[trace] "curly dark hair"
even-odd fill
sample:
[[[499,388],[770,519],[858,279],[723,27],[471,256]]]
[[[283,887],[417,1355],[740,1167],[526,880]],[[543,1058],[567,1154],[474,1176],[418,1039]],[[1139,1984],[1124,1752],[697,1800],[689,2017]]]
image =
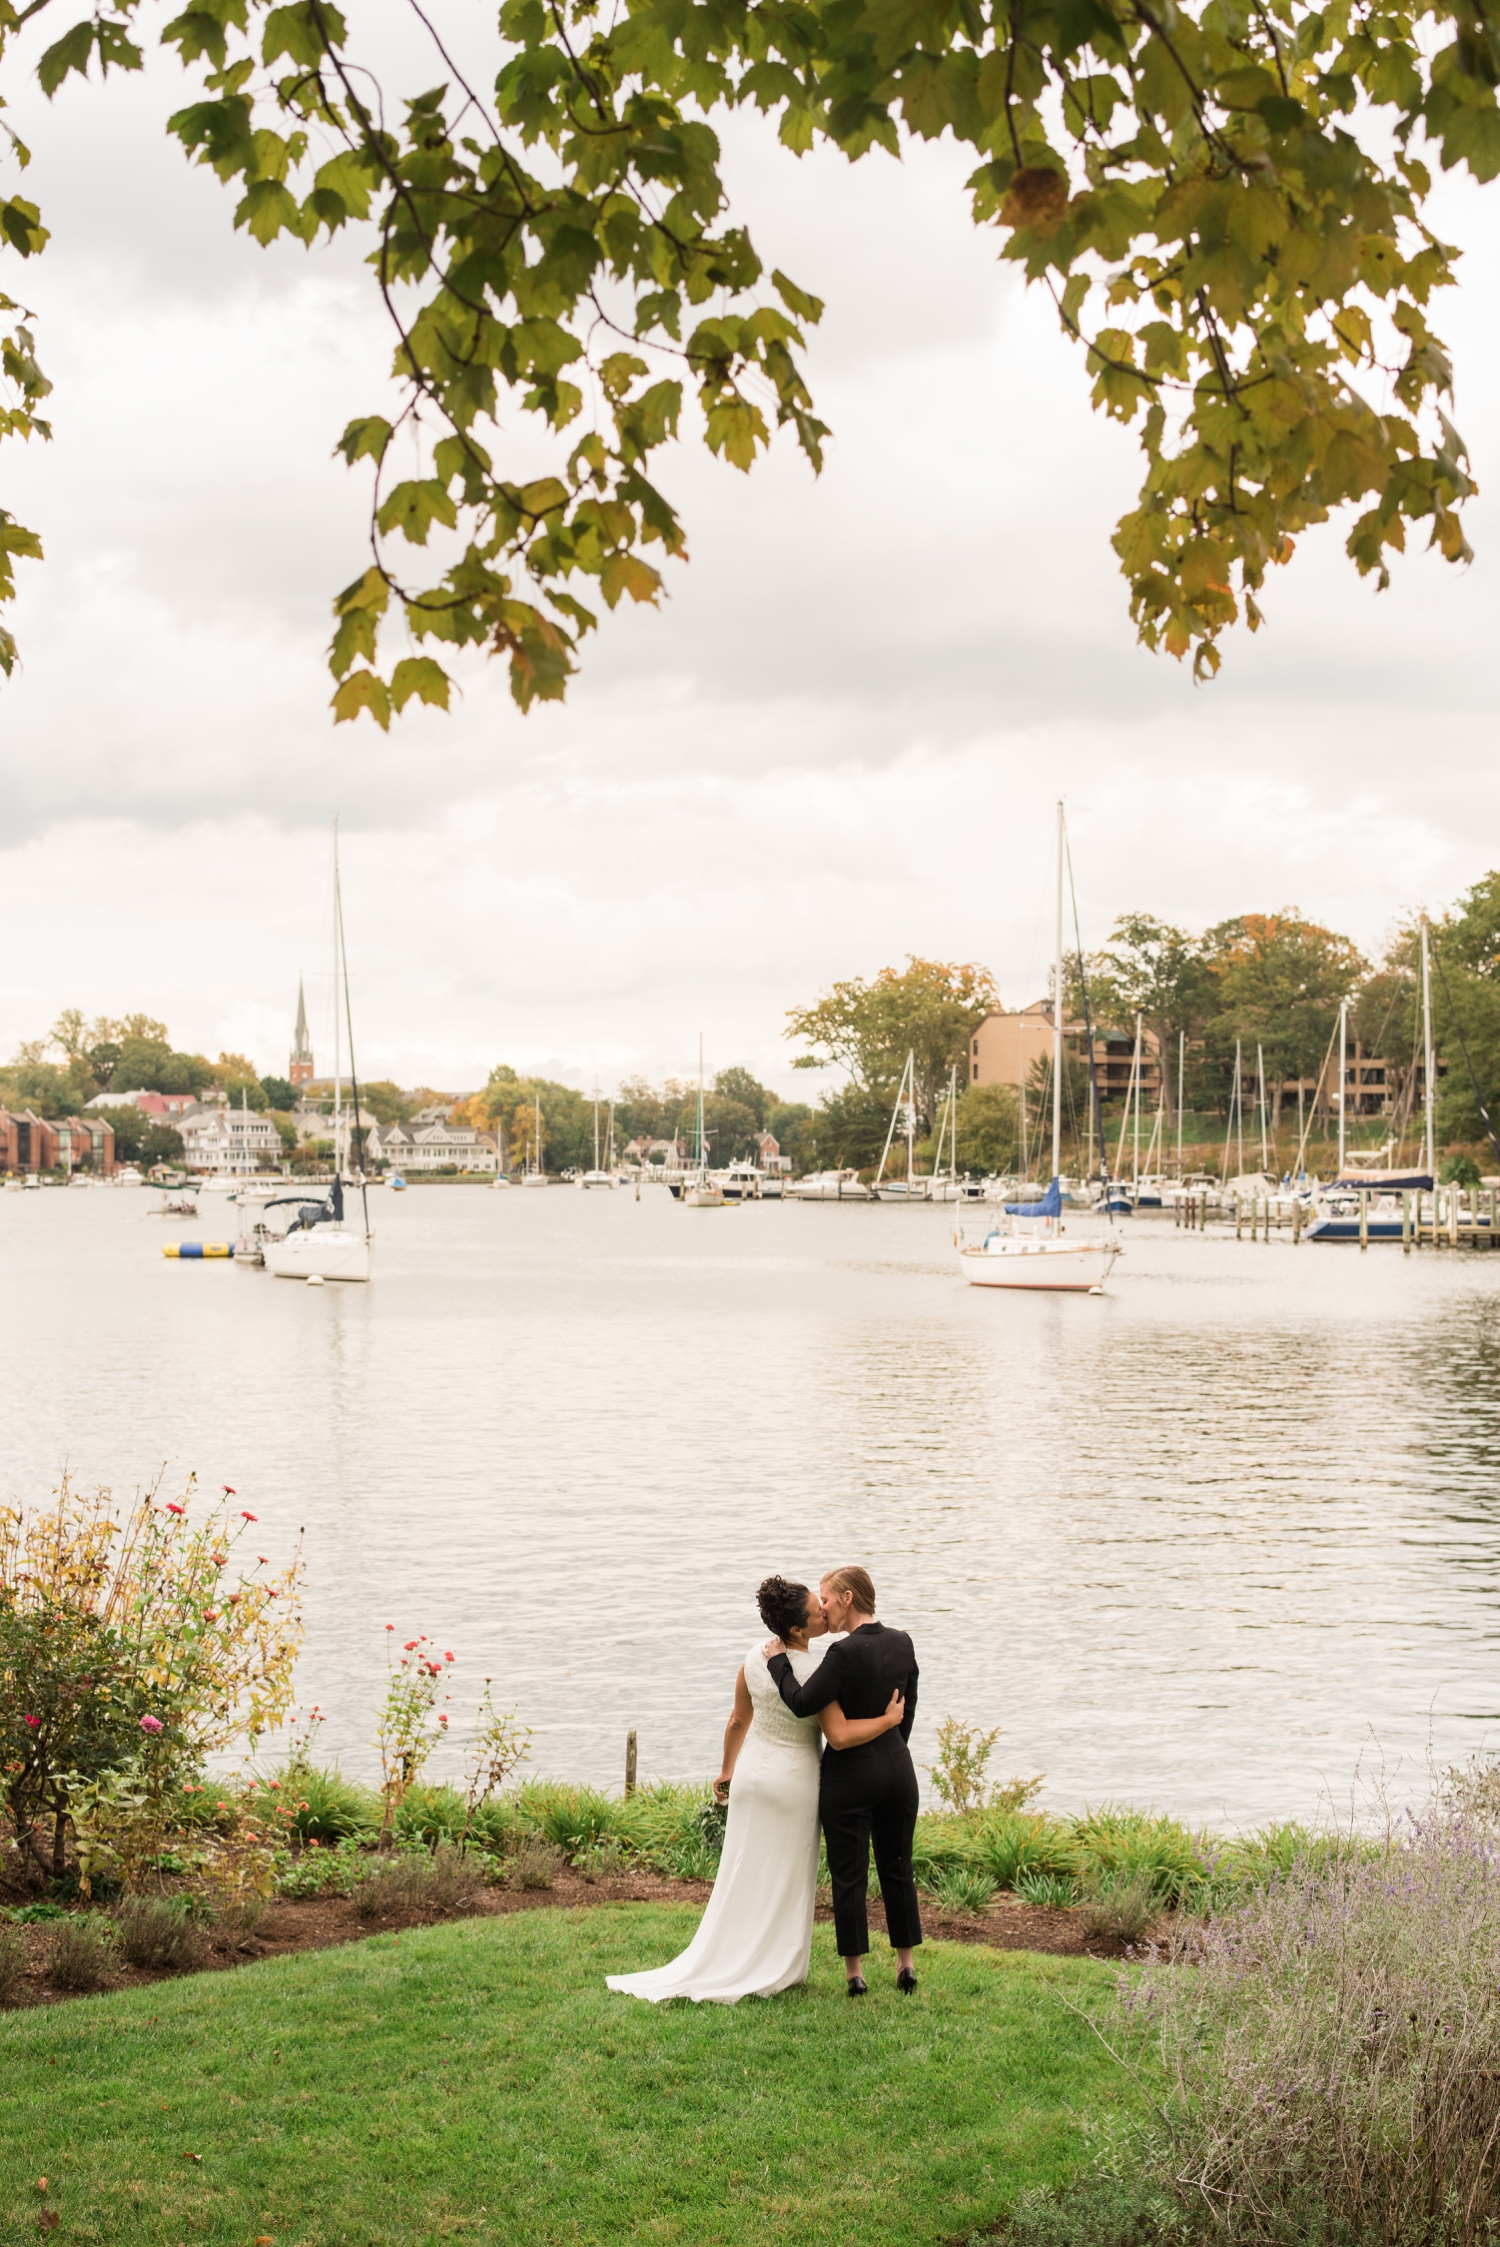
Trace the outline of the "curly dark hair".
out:
[[[764,1580],[758,1588],[756,1596],[760,1615],[767,1628],[783,1640],[806,1625],[811,1594],[807,1585],[790,1581],[778,1575],[773,1575]]]

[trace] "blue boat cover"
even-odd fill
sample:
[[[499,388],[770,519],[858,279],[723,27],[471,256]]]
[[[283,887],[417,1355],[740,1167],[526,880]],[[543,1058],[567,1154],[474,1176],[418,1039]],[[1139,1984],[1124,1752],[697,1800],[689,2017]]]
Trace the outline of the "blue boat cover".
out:
[[[1358,1189],[1386,1191],[1417,1191],[1424,1192],[1432,1190],[1433,1181],[1430,1173],[1415,1171],[1371,1171],[1339,1176],[1326,1191],[1342,1191]]]
[[[1006,1215],[1036,1218],[1054,1218],[1060,1216],[1062,1209],[1060,1179],[1054,1178],[1043,1196],[1038,1201],[1004,1205]]]

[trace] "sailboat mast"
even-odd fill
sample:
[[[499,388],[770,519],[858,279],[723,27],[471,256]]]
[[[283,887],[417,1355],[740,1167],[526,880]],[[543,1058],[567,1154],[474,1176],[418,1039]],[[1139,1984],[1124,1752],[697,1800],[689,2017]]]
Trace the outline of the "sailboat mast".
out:
[[[1421,917],[1422,998],[1424,1033],[1424,1164],[1429,1176],[1435,1180],[1434,1092],[1435,1064],[1432,1025],[1429,941],[1427,915]]]
[[[1346,1061],[1347,1027],[1347,1000],[1341,1002],[1339,1018],[1339,1121],[1338,1144],[1338,1171],[1341,1179],[1345,1170],[1346,1148],[1347,1066]]]
[[[700,1030],[700,1050],[698,1080],[697,1120],[698,1166],[700,1184],[706,1176],[704,1137],[704,1078],[703,1037]]]
[[[1138,1011],[1132,1075],[1134,1095],[1133,1158],[1132,1193],[1138,1198],[1140,1165],[1139,1156],[1139,1139],[1143,1017]]]
[[[1057,852],[1053,1027],[1052,1178],[1060,1177],[1061,1099],[1063,1044],[1063,889],[1065,844],[1064,803],[1059,799],[1057,807]]]
[[[1267,1097],[1262,1043],[1257,1043],[1258,1086],[1262,1163],[1262,1173],[1269,1177],[1267,1141]]]
[[[1177,1103],[1178,1115],[1178,1179],[1180,1184],[1183,1173],[1184,1107],[1185,1031],[1179,1030],[1178,1081]]]
[[[334,917],[333,946],[334,1076],[334,1125],[333,1138],[335,1175],[341,1178],[343,1169],[342,1149],[341,1058],[341,1007],[338,819],[336,814],[333,825]]]

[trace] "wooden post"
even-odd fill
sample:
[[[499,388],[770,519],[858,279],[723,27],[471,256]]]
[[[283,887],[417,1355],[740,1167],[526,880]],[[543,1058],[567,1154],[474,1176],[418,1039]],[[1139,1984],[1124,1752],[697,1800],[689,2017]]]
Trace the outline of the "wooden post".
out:
[[[1450,1245],[1456,1248],[1460,1241],[1460,1208],[1461,1190],[1456,1181],[1450,1188],[1449,1220],[1450,1228]]]
[[[1362,1252],[1368,1248],[1368,1194],[1361,1190],[1359,1198],[1359,1244]]]
[[[1237,1194],[1235,1204],[1236,1240],[1242,1239],[1242,1226],[1243,1210],[1241,1197]]]
[[[1409,1192],[1402,1192],[1402,1238],[1403,1254],[1409,1256],[1411,1252],[1411,1196]]]
[[[625,1769],[625,1794],[628,1799],[636,1791],[637,1779],[637,1732],[632,1728],[627,1734]]]
[[[1292,1219],[1293,1235],[1293,1245],[1300,1245],[1302,1221],[1302,1203],[1299,1197],[1294,1203]]]

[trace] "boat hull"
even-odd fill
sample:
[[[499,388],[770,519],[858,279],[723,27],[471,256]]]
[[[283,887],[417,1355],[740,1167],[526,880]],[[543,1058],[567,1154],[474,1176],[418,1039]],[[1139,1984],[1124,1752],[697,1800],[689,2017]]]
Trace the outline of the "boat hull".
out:
[[[964,1248],[961,1253],[965,1277],[971,1285],[1015,1290],[1101,1294],[1120,1249],[1114,1244],[1043,1242],[1032,1243],[1009,1239],[980,1247]]]
[[[267,1241],[263,1246],[264,1267],[276,1277],[305,1280],[313,1276],[326,1281],[368,1282],[371,1275],[371,1243],[365,1236],[329,1225],[289,1233],[282,1241]]]

